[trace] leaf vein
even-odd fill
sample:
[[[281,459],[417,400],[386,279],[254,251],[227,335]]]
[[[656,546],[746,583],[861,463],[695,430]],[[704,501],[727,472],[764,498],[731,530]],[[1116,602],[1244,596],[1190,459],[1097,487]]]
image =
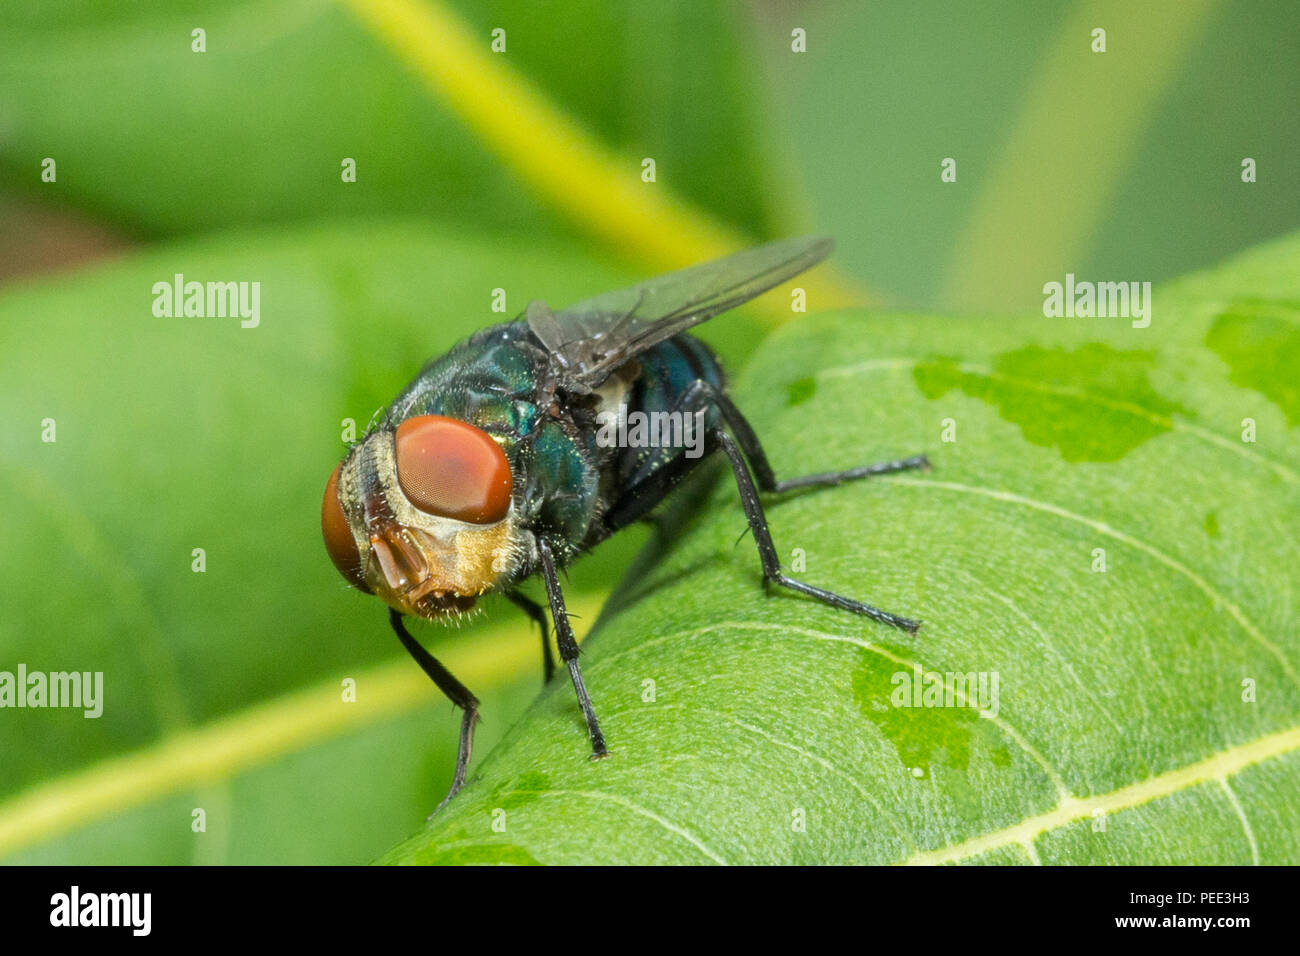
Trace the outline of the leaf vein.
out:
[[[1281,649],[1261,632],[1236,603],[1230,600],[1189,567],[1154,546],[1102,522],[1051,504],[1011,492],[951,482],[890,476],[879,479],[888,482],[976,495],[1027,507],[1082,524],[1145,553],[1189,580],[1218,606],[1225,608],[1247,634],[1274,657],[1290,680],[1300,688],[1300,676]]]
[[[534,793],[539,796],[576,796],[588,799],[610,801],[652,821],[688,842],[708,858],[721,865],[728,865],[727,860],[711,849],[690,831],[668,820],[661,815],[627,798],[615,794],[599,791],[555,789],[542,791],[516,791]]]
[[[1260,862],[1259,850],[1252,827],[1241,803],[1226,777],[1221,777],[1218,781],[1240,821],[1251,852],[1252,865],[1259,866]]]

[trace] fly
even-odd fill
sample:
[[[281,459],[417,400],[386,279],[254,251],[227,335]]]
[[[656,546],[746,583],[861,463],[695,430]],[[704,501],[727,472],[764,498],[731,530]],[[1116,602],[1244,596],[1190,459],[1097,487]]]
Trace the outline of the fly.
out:
[[[647,513],[694,467],[718,450],[729,460],[765,581],[914,634],[919,623],[783,574],[759,497],[929,466],[925,455],[778,481],[752,428],[727,394],[724,373],[711,350],[687,330],[792,278],[827,257],[834,243],[826,237],[779,241],[580,302],[559,312],[535,300],[520,319],[484,329],[425,366],[334,470],[327,483],[322,510],[322,533],[331,560],[350,584],[385,601],[395,635],[435,684],[463,711],[454,779],[443,806],[465,783],[480,701],[408,633],[403,618],[447,619],[468,612],[483,594],[503,593],[541,627],[545,676],[549,682],[555,667],[543,607],[516,589],[523,580],[541,573],[558,646],[586,723],[595,760],[609,753],[579,666],[579,649],[566,613],[559,572],[582,553]],[[703,428],[703,447],[602,441],[602,424],[616,414],[678,414]]]

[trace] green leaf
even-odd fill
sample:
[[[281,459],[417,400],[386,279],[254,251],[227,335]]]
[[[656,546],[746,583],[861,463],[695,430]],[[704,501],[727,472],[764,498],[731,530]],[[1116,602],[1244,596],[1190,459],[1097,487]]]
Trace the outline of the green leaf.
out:
[[[928,451],[935,469],[790,496],[767,511],[779,553],[797,577],[926,621],[915,638],[782,591],[765,594],[734,486],[728,477],[681,495],[704,506],[682,507],[609,604],[583,654],[584,673],[613,754],[594,764],[570,686],[557,679],[474,772],[467,788],[441,815],[385,857],[386,862],[697,863],[917,862],[1300,863],[1300,627],[1300,579],[1300,445],[1282,372],[1255,350],[1292,354],[1300,341],[1300,238],[1291,238],[1155,291],[1150,328],[1134,328],[1127,319],[1032,317],[971,320],[844,313],[812,316],[766,340],[733,391],[784,477]],[[896,692],[920,670],[939,681],[938,706],[910,706]],[[990,694],[962,693],[964,676],[984,673]]]

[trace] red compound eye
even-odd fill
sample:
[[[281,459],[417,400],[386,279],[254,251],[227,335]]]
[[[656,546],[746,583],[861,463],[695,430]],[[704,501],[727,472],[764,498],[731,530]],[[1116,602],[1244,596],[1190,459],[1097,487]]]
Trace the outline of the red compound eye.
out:
[[[321,520],[323,537],[328,554],[338,570],[352,585],[366,592],[371,591],[364,581],[362,565],[355,541],[340,502],[338,488],[341,465],[335,468],[328,481],[322,504]]]
[[[510,466],[500,445],[482,430],[460,420],[436,415],[409,418],[398,426],[395,438],[396,472],[401,489],[413,506],[427,513],[477,524],[492,524],[504,518],[511,503],[512,481]]]

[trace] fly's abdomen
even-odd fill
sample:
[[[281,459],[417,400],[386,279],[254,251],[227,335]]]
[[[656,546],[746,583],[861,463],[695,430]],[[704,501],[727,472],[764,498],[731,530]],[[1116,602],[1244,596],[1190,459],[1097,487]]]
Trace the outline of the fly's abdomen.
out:
[[[629,390],[626,400],[628,420],[628,440],[619,457],[618,468],[620,483],[624,489],[634,486],[657,470],[680,456],[697,457],[702,452],[705,432],[718,423],[719,414],[712,406],[701,416],[681,408],[681,398],[690,384],[701,379],[720,389],[725,383],[723,371],[709,347],[691,335],[683,333],[669,339],[637,356],[642,372]],[[645,430],[638,431],[637,421]]]

